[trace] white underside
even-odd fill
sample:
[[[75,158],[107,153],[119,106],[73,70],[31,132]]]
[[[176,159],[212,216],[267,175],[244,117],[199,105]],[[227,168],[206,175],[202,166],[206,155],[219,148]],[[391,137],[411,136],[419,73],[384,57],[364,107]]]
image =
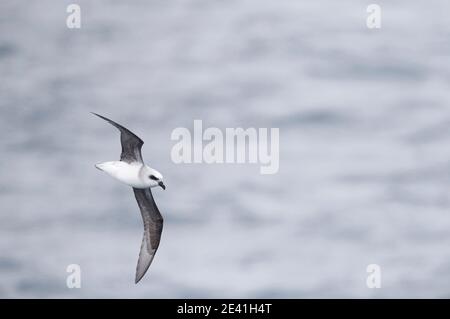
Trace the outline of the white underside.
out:
[[[143,178],[140,173],[143,163],[128,163],[120,161],[112,161],[110,162],[106,162],[94,165],[95,167],[105,172],[112,177],[121,182],[132,187],[137,188],[147,188],[152,186],[148,180]]]

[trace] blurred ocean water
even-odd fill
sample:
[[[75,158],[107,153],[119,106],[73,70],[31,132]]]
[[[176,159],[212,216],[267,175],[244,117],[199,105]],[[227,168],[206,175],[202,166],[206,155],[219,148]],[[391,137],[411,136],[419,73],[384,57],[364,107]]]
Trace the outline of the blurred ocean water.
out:
[[[382,9],[382,29],[370,30],[366,28],[367,4],[360,1],[223,1],[201,0],[177,1],[77,1],[82,11],[82,28],[74,31],[65,26],[67,1],[0,1],[0,204],[0,298],[152,297],[284,297],[288,298],[333,297],[450,297],[450,55],[448,1],[378,1]],[[165,220],[162,242],[152,265],[140,285],[132,283],[143,229],[132,189],[115,182],[94,168],[94,163],[118,159],[120,147],[117,131],[88,113],[93,110],[124,124],[145,140],[143,158],[164,174],[167,190],[153,192]],[[206,127],[280,127],[280,172],[275,175],[259,175],[259,165],[174,164],[170,158],[172,130],[177,127],[193,128],[193,119],[201,119]],[[366,285],[366,265],[374,263],[382,267],[382,289],[368,289]],[[66,266],[79,263],[82,270],[82,289],[66,288]]]

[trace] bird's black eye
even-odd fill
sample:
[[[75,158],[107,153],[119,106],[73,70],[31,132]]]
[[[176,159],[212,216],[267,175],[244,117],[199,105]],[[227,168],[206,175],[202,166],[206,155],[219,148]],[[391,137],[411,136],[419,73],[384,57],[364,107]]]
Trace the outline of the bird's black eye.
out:
[[[153,175],[150,175],[149,178],[156,181],[159,179]]]

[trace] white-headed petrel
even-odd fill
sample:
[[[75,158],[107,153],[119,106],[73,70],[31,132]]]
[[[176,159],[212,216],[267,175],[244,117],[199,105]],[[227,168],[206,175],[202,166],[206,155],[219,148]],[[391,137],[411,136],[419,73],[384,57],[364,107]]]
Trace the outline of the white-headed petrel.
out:
[[[116,127],[120,132],[120,136],[122,149],[120,161],[113,161],[97,164],[96,163],[95,167],[105,172],[112,177],[132,187],[141,213],[144,225],[144,233],[139,255],[136,271],[135,283],[139,282],[146,272],[150,265],[158,248],[163,227],[163,219],[155,202],[152,195],[151,188],[159,186],[165,189],[163,181],[163,176],[156,170],[144,164],[141,153],[141,149],[144,142],[137,136],[126,128],[107,118],[98,114],[92,113]]]

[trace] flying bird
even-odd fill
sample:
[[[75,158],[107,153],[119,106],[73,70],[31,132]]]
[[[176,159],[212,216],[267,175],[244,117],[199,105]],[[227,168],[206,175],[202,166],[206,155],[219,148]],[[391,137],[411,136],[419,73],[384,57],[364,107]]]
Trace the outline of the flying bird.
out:
[[[163,182],[163,177],[161,173],[145,164],[142,158],[141,149],[144,142],[137,136],[126,128],[111,120],[101,115],[91,112],[95,115],[115,126],[120,132],[120,136],[122,149],[120,161],[112,161],[96,164],[95,167],[103,171],[112,177],[132,187],[136,199],[142,216],[144,227],[144,232],[137,265],[136,270],[135,283],[139,282],[146,272],[151,264],[159,245],[163,226],[163,219],[152,195],[151,188],[159,186],[165,190],[166,188]]]

